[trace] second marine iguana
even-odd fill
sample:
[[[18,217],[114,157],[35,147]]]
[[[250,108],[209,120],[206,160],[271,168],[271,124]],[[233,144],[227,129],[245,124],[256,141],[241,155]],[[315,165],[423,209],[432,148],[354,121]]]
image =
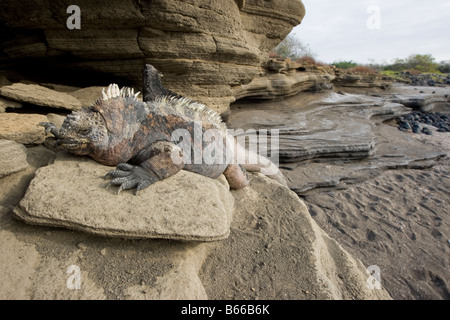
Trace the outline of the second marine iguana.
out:
[[[257,164],[240,164],[234,161],[236,153],[246,152],[227,131],[226,127],[218,114],[204,105],[183,97],[163,87],[160,74],[152,65],[145,65],[143,81],[143,102],[139,100],[133,89],[127,88],[120,89],[115,83],[102,92],[102,97],[91,106],[69,114],[59,130],[53,123],[40,123],[56,137],[58,144],[71,153],[79,155],[88,155],[101,164],[118,167],[108,173],[107,177],[112,178],[110,184],[119,186],[118,191],[136,188],[135,194],[156,182],[170,177],[182,169],[213,178],[224,174],[231,188],[238,189],[245,187],[249,182],[246,170],[259,171],[270,168],[271,172],[266,175],[286,185],[283,175],[271,161],[261,156],[256,156]],[[208,147],[211,152],[211,145],[215,146],[207,159],[205,151]],[[196,133],[202,139],[195,139]],[[206,136],[210,137],[205,141]]]

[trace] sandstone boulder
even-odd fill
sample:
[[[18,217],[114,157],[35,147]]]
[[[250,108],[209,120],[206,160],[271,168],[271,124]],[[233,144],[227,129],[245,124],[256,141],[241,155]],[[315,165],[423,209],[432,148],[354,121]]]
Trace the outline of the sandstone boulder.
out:
[[[38,85],[32,84],[15,83],[9,86],[0,87],[0,95],[12,100],[31,104],[41,106],[71,110],[77,110],[81,108],[81,104],[80,101],[72,96],[65,93],[55,91]]]
[[[375,290],[369,289],[367,285],[369,275],[361,262],[351,256],[334,240],[329,237],[316,224],[302,200],[293,192],[260,174],[253,174],[250,186],[233,192],[236,202],[236,210],[232,224],[232,231],[229,238],[221,242],[210,244],[211,250],[202,268],[201,275],[208,297],[212,299],[344,299],[390,299],[389,293],[385,289]],[[222,266],[219,271],[217,264]]]
[[[45,129],[37,124],[47,121],[47,117],[43,115],[35,114],[0,113],[0,139],[12,140],[22,144],[39,144],[44,142],[45,136]]]
[[[0,140],[0,178],[9,174],[24,170],[28,167],[26,148],[22,145],[10,140]]]
[[[166,180],[157,183],[143,191],[137,197],[127,191],[117,196],[112,188],[105,189],[106,182],[103,178],[111,168],[101,165],[89,159],[71,156],[63,152],[54,164],[38,170],[25,196],[15,210],[17,216],[29,223],[64,227],[100,235],[130,238],[157,238],[202,241],[212,241],[226,238],[229,234],[229,228],[234,201],[229,191],[229,187],[224,179],[214,180],[195,174],[183,171]]]

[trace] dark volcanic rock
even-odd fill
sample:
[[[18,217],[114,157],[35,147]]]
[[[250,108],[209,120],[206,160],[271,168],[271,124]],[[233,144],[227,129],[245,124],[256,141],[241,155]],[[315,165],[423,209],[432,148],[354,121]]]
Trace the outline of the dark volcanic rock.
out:
[[[420,112],[416,111],[414,112],[396,119],[399,126],[399,131],[406,131],[411,130],[415,133],[422,133],[430,135],[433,132],[426,127],[421,127],[419,123],[436,127],[439,132],[450,132],[450,121],[448,115],[442,113]]]

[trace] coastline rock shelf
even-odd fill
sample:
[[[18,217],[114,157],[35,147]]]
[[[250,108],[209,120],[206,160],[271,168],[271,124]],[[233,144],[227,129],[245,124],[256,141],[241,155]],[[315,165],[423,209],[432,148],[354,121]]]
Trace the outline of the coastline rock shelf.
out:
[[[231,114],[227,122],[228,128],[243,129],[241,136],[249,137],[249,141],[258,141],[257,137],[259,129],[269,130],[274,129],[279,130],[279,148],[272,151],[279,155],[280,167],[288,178],[288,184],[292,190],[301,195],[318,188],[341,188],[348,184],[357,183],[388,169],[399,168],[429,168],[446,154],[434,146],[417,144],[408,135],[398,136],[395,120],[391,125],[386,124],[391,120],[411,112],[410,108],[390,101],[390,97],[371,96],[352,94],[340,94],[333,92],[319,94],[305,93],[282,100],[253,103],[244,101],[233,104]],[[260,151],[270,155],[264,145]],[[252,131],[247,129],[257,129]]]
[[[247,130],[252,128],[261,129],[280,129],[279,155],[281,163],[288,163],[317,158],[332,158],[355,159],[365,158],[374,154],[376,146],[376,137],[372,130],[375,124],[372,118],[383,119],[408,113],[410,111],[402,105],[360,95],[329,93],[320,95],[310,94],[268,103],[252,104],[252,108],[246,108],[247,104],[234,103],[231,115],[228,119],[227,123],[230,128]],[[307,103],[314,97],[319,100]]]

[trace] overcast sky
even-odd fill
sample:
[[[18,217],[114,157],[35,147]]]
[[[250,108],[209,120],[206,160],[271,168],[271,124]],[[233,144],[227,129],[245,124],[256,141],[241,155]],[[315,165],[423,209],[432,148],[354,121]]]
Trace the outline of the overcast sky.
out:
[[[335,61],[350,60],[363,64],[368,63],[373,59],[378,63],[391,63],[394,58],[405,58],[412,54],[432,54],[437,61],[450,60],[450,0],[346,0],[342,1],[330,0],[303,0],[306,10],[306,15],[301,25],[297,26],[292,32],[317,55],[316,59],[330,64]]]

